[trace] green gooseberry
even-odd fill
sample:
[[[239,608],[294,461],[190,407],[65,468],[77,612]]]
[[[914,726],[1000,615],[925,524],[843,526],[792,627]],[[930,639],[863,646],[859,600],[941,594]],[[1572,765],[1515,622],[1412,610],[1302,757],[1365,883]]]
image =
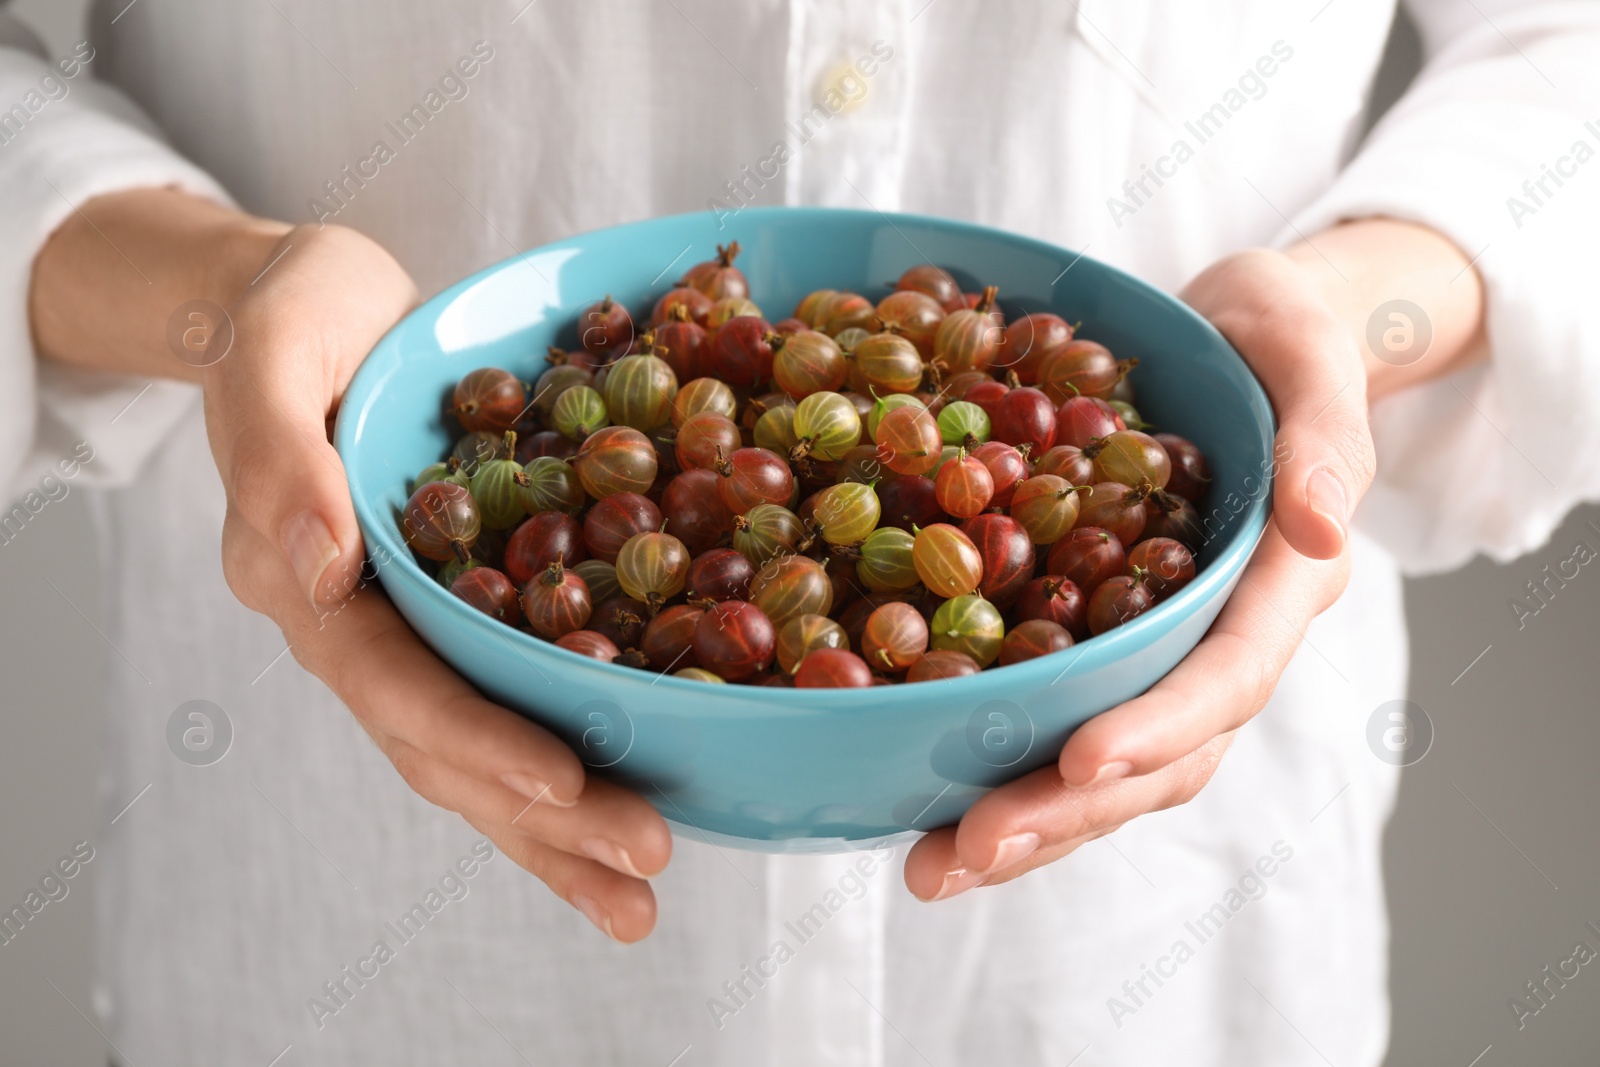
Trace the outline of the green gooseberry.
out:
[[[991,603],[975,593],[951,598],[940,605],[930,623],[931,645],[932,649],[959,651],[971,656],[981,667],[987,667],[998,658],[1005,633],[1001,612]]]
[[[920,581],[914,562],[913,551],[914,537],[910,532],[894,527],[882,527],[872,531],[864,540],[857,566],[857,576],[871,592],[896,592],[910,589]]]
[[[529,484],[522,488],[522,504],[529,515],[549,511],[559,511],[574,515],[581,510],[587,498],[578,475],[572,466],[564,460],[553,456],[539,456],[528,462],[524,468]]]
[[[851,401],[838,392],[817,392],[802,399],[795,408],[793,430],[799,442],[790,450],[790,458],[796,461],[812,457],[832,462],[841,458],[861,440],[862,426],[859,414]]]
[[[563,392],[556,402],[552,411],[551,423],[556,430],[571,440],[581,442],[598,430],[610,425],[610,417],[606,401],[599,391],[591,386],[574,385]]]
[[[813,513],[813,521],[824,540],[832,545],[849,545],[861,542],[876,529],[881,515],[881,506],[875,490],[872,486],[857,482],[844,482],[829,486],[817,492]]]
[[[989,415],[976,404],[961,400],[948,403],[940,412],[937,421],[943,442],[947,445],[957,445],[971,450],[988,441],[991,435],[991,421]]]

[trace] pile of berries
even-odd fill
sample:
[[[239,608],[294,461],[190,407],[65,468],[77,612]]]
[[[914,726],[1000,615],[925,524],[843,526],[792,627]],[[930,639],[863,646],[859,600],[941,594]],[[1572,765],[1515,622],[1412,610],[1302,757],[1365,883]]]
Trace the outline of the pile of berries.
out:
[[[994,288],[966,294],[942,268],[913,266],[881,301],[830,289],[807,294],[791,317],[771,324],[753,302],[733,244],[697,266],[655,304],[643,333],[625,306],[607,297],[582,312],[573,350],[550,349],[548,368],[529,386],[505,369],[479,368],[460,380],[447,406],[465,432],[447,459],[420,472],[400,520],[408,543],[457,597],[499,620],[591,658],[713,683],[842,687],[956,677],[1049,654],[1129,621],[1192,580],[1203,533],[1196,508],[1209,481],[1206,459],[1187,439],[1145,432],[1127,376],[1137,360],[1121,360],[1054,314],[1034,312],[1005,323]]]

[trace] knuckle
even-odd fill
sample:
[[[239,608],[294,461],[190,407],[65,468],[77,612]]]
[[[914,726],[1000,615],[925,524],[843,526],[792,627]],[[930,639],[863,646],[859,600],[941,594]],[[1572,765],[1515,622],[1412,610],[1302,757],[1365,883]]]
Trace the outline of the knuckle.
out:
[[[276,531],[262,529],[262,521],[268,513],[269,503],[277,495],[274,490],[279,477],[279,467],[274,450],[259,441],[237,440],[230,463],[227,489],[229,500],[249,522],[270,539],[276,536]]]
[[[1347,409],[1338,413],[1331,411],[1327,413],[1328,425],[1320,427],[1334,452],[1345,466],[1356,483],[1351,488],[1357,493],[1364,491],[1375,477],[1377,466],[1376,455],[1369,424],[1360,412]]]
[[[384,752],[402,779],[412,791],[431,803],[447,810],[456,810],[439,792],[437,779],[431,759],[415,748],[405,743],[396,742],[388,745]]]
[[[252,611],[264,612],[264,604],[257,587],[254,553],[249,548],[249,540],[238,525],[243,521],[230,509],[225,521],[221,543],[221,560],[224,577],[230,591],[239,602]]]
[[[1219,650],[1225,654],[1221,681],[1229,692],[1243,698],[1232,701],[1241,709],[1234,714],[1233,719],[1248,719],[1264,707],[1275,688],[1276,676],[1269,670],[1259,642],[1251,640],[1231,631],[1220,631],[1207,638],[1220,644]],[[1270,605],[1263,605],[1264,621],[1274,629],[1282,628],[1282,620]]]

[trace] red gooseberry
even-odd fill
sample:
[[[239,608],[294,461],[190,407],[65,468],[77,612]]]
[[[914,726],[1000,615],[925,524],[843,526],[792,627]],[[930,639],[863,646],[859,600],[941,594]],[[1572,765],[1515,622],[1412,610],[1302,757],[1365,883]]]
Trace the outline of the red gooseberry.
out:
[[[1024,585],[1013,606],[1016,617],[1021,623],[1035,618],[1051,621],[1065,628],[1075,640],[1085,640],[1089,635],[1087,624],[1087,599],[1081,589],[1069,578],[1058,575],[1047,575],[1030,581]]]
[[[1050,574],[1066,577],[1085,595],[1089,595],[1107,579],[1123,572],[1126,566],[1126,554],[1122,543],[1107,530],[1089,526],[1079,526],[1052,546],[1047,559],[1046,568]]]
[[[558,562],[553,562],[543,572],[524,587],[520,604],[531,628],[541,636],[551,640],[581,629],[588,623],[593,607],[587,584],[576,574],[567,570]]]
[[[553,642],[559,647],[586,657],[609,663],[616,659],[620,653],[615,644],[607,636],[592,630],[578,630],[564,635]]]
[[[1071,647],[1074,642],[1070,633],[1058,623],[1041,619],[1033,619],[1022,622],[1005,635],[1001,645],[999,661],[1002,666],[1009,665],[1041,657]]]
[[[1088,623],[1091,633],[1097,635],[1124,624],[1150,608],[1155,601],[1142,573],[1133,576],[1118,575],[1106,580],[1089,596]]]
[[[794,679],[796,688],[832,688],[867,687],[873,684],[872,674],[866,663],[855,653],[842,649],[829,647],[817,649],[808,653],[795,672]]]
[[[515,586],[503,572],[488,566],[478,566],[461,572],[450,584],[450,592],[485,614],[509,625],[516,625],[522,618]]]
[[[514,584],[524,586],[554,562],[569,568],[585,559],[588,554],[583,527],[571,516],[563,512],[542,512],[529,518],[513,530],[505,546],[504,569]]]
[[[759,608],[746,601],[731,600],[718,603],[705,611],[696,624],[692,647],[700,666],[730,681],[745,679],[765,669],[773,657],[776,640],[773,624]]]

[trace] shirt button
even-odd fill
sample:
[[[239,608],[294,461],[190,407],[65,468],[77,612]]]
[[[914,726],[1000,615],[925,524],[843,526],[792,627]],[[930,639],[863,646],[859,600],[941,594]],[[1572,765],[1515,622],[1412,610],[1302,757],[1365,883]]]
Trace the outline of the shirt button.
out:
[[[865,102],[870,93],[870,81],[850,62],[844,61],[831,68],[819,79],[816,89],[816,101],[836,113],[842,114],[858,110]]]

